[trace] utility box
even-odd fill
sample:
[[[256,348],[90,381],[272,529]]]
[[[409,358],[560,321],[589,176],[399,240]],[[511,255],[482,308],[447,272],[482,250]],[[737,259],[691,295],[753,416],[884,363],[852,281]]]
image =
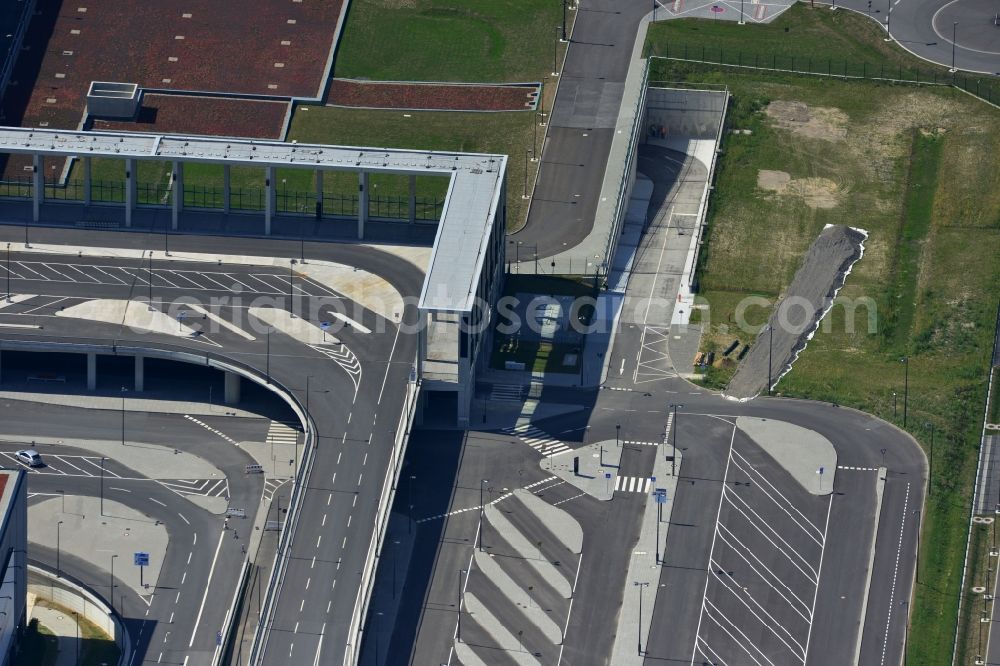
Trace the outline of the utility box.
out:
[[[87,113],[92,117],[115,119],[133,119],[137,116],[141,102],[142,92],[138,85],[133,83],[125,83],[93,81],[90,85],[87,96]]]

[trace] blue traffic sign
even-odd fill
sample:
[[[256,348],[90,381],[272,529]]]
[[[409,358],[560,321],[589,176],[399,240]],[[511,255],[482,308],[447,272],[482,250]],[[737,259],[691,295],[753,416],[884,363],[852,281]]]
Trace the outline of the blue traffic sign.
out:
[[[149,565],[149,552],[134,552],[134,565],[142,567]]]
[[[610,479],[612,475],[608,472],[605,472],[605,479]]]

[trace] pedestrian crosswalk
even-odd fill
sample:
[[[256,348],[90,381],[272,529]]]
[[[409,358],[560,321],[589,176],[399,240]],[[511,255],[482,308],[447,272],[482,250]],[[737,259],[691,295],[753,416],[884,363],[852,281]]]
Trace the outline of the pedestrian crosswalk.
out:
[[[276,421],[272,421],[269,426],[268,432],[266,438],[265,443],[271,445],[282,444],[295,446],[298,442],[298,431],[281,422]]]
[[[646,493],[650,491],[651,479],[647,477],[616,476],[614,490],[617,492],[633,492]]]
[[[555,455],[571,449],[570,447],[559,441],[551,438],[548,434],[530,423],[525,423],[514,427],[503,429],[504,433],[516,436],[544,456]]]
[[[490,401],[511,402],[521,402],[523,394],[523,386],[515,384],[493,384],[490,393]]]
[[[655,447],[659,445],[657,442],[635,441],[631,440],[624,440],[623,443],[626,446],[650,446]]]

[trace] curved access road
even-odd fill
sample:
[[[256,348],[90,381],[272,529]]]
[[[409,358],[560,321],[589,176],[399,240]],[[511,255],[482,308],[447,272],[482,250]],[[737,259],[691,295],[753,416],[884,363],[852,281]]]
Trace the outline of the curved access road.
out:
[[[274,592],[262,663],[340,663],[356,638],[349,635],[373,534],[378,500],[382,493],[415,352],[415,336],[401,335],[399,325],[309,279],[299,278],[289,285],[288,270],[261,260],[261,265],[191,262],[155,256],[152,263],[134,256],[108,257],[86,248],[161,247],[159,238],[138,234],[36,230],[31,242],[69,245],[83,254],[44,254],[23,247],[16,229],[0,227],[0,242],[11,241],[11,292],[33,298],[0,309],[0,344],[5,349],[41,349],[112,354],[142,351],[147,357],[184,355],[199,362],[225,364],[274,387],[308,412],[315,444],[299,478],[301,499],[297,516],[285,526],[292,536],[281,557],[284,574]],[[163,330],[144,331],[117,324],[60,315],[58,310],[94,299],[135,300],[150,294],[162,311],[181,297],[203,303],[224,303],[214,310],[231,325],[208,327],[202,335],[179,336]],[[211,560],[226,557],[242,562],[236,539],[216,539],[198,584],[214,596],[191,635],[164,630],[161,647],[174,663],[211,664],[236,585],[237,566],[211,566]],[[385,279],[401,296],[415,297],[423,276],[413,264],[368,246],[306,245],[308,260],[325,260],[362,268]],[[327,342],[305,341],[275,328],[247,330],[246,306],[261,297],[277,311],[291,307],[314,328],[331,313],[331,302],[338,301],[360,326],[344,326]],[[236,238],[179,237],[172,239],[171,251],[268,257],[300,255],[299,244]],[[172,595],[155,595],[149,612],[166,626],[169,610],[156,605],[173,603]],[[284,296],[284,286],[295,290],[292,307]],[[399,321],[407,321],[414,313],[403,311]],[[144,658],[157,661],[151,650]]]

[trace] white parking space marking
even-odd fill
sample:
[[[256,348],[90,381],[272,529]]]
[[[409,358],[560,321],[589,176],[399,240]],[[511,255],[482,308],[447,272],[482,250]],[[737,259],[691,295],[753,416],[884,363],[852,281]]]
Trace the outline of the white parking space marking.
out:
[[[175,278],[187,281],[192,286],[201,289],[202,285],[186,276],[187,271],[172,271],[172,274]],[[183,284],[182,287],[187,288]]]
[[[70,264],[62,264],[63,267],[83,277],[85,282],[90,283],[98,283],[101,281],[81,270],[74,265]],[[64,274],[56,270],[47,264],[42,264],[42,265],[71,280],[81,281],[71,274]]]
[[[224,275],[235,283],[248,291],[252,292],[253,288],[246,283],[239,279],[234,275],[226,273],[222,275]]]
[[[735,447],[735,428],[727,462],[708,562],[705,586],[690,663],[751,664],[766,666],[805,663],[808,658],[833,499],[833,494],[824,502],[794,485],[782,485],[746,452]]]
[[[30,279],[41,279],[47,281],[52,281],[47,277],[43,275],[43,274],[27,265],[25,262],[17,262],[18,266],[34,274],[38,278],[27,278]]]
[[[98,271],[102,273],[111,279],[115,280],[119,284],[123,285],[127,283],[126,282],[117,277],[100,267],[93,267]]]
[[[181,286],[173,282],[166,277],[168,274],[173,276],[175,274],[169,272],[161,271],[154,271],[152,278],[155,287],[156,279],[162,280],[165,284],[167,286],[174,288],[182,288]]]

